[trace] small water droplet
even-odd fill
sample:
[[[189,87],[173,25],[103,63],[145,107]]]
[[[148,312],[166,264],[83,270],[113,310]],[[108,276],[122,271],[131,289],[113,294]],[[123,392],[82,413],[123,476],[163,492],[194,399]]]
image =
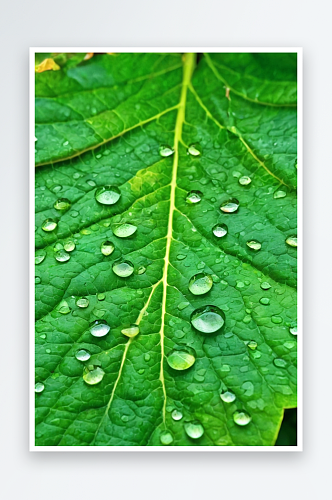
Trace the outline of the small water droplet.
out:
[[[100,154],[96,154],[96,158],[99,159],[102,157],[102,154],[98,153]]]
[[[71,217],[76,218],[79,214],[79,212],[74,210],[70,212]]]
[[[290,246],[293,247],[297,247],[297,236],[293,235],[295,236],[290,236],[286,239],[286,243]]]
[[[192,421],[194,422],[189,422],[184,424],[185,431],[188,436],[193,439],[198,439],[203,436],[204,432],[204,428],[200,422],[198,421]]]
[[[268,305],[270,304],[270,300],[271,299],[267,298],[264,297],[260,299],[260,303],[264,305]]]
[[[54,248],[53,246],[54,251],[62,250],[63,248],[63,247],[62,243],[58,242],[54,245]]]
[[[240,177],[238,181],[240,185],[241,185],[245,186],[250,184],[251,182],[251,178],[247,176],[244,176]]]
[[[205,265],[205,263],[203,262],[199,262],[201,263],[198,263],[196,267],[198,268],[196,269],[204,269]]]
[[[138,271],[137,269],[137,274],[140,275],[144,274],[146,271],[146,267],[142,266],[139,266]]]
[[[68,252],[73,252],[71,251],[75,250],[76,246],[74,242],[75,241],[70,240],[66,242],[65,242],[64,246],[64,250]]]
[[[167,357],[167,363],[172,369],[180,371],[185,370],[191,367],[195,363],[196,359],[196,355],[195,351],[191,347],[178,345],[171,351]]]
[[[106,297],[104,293],[98,293],[97,296],[97,300],[101,301],[105,300],[105,296]]]
[[[90,352],[84,349],[79,349],[75,354],[76,359],[83,362],[89,360],[91,356]]]
[[[104,256],[108,256],[112,254],[115,248],[112,242],[108,241],[104,241],[101,245],[101,252]]]
[[[267,290],[271,288],[271,285],[267,282],[262,282],[260,286],[263,290]]]
[[[91,180],[87,180],[87,184],[91,186],[91,187],[95,187],[96,185],[95,181]]]
[[[197,190],[193,190],[189,192],[186,197],[186,202],[189,204],[196,204],[200,202],[203,196],[203,192]]]
[[[57,225],[57,222],[53,219],[49,218],[45,220],[44,221],[41,227],[43,231],[48,232],[50,232],[56,229]]]
[[[173,438],[172,434],[168,431],[163,431],[160,435],[160,441],[162,445],[167,445],[165,446],[172,444],[173,440]]]
[[[45,387],[43,383],[39,382],[35,384],[35,391],[36,393],[40,393],[43,392],[43,391]]]
[[[208,305],[195,310],[191,315],[190,320],[194,328],[200,332],[205,333],[213,333],[218,331],[224,326],[225,322],[225,315],[223,311],[217,307],[212,305]]]
[[[144,355],[144,359],[147,363],[151,358],[151,357],[149,353],[147,353]]]
[[[274,194],[274,196],[273,194],[274,199],[278,199],[286,197],[287,193],[286,192],[281,190],[277,190]]]
[[[104,370],[100,367],[99,366],[89,365],[90,366],[85,366],[83,370],[83,380],[89,385],[95,385],[101,382],[105,374]]]
[[[176,409],[173,410],[171,415],[172,415],[173,420],[178,421],[182,419],[183,417],[183,416],[182,412]]]
[[[67,262],[70,258],[70,254],[68,253],[64,250],[57,250],[54,255],[56,260],[59,262]]]
[[[255,251],[257,251],[261,249],[261,243],[255,240],[249,240],[251,241],[247,241],[246,245],[251,249]]]
[[[130,325],[132,326],[122,329],[121,332],[122,334],[130,338],[137,336],[139,333],[139,326],[134,324]]]
[[[200,156],[201,154],[201,149],[199,145],[197,144],[192,144],[188,147],[187,151],[187,155],[188,154],[192,156]]]
[[[110,327],[105,320],[97,320],[92,323],[90,330],[91,335],[95,337],[102,337],[108,334],[110,330]]]
[[[294,327],[290,327],[289,330],[292,335],[297,335],[297,326],[292,326]]]
[[[227,225],[222,223],[220,224],[218,223],[213,227],[212,231],[215,236],[219,238],[223,237],[228,234],[228,229]]]
[[[141,368],[143,369],[139,369],[138,371],[138,375],[139,373],[140,375],[144,374],[145,370],[146,369]]]
[[[63,146],[65,146],[69,145],[69,141],[65,141],[64,143],[63,141]]]
[[[252,351],[256,350],[257,346],[258,345],[256,341],[252,340],[250,341],[249,341],[247,345],[249,349],[254,350]]]
[[[199,273],[191,277],[189,282],[189,286],[188,287],[190,292],[194,295],[202,295],[210,291],[213,285],[213,277],[208,274],[204,273]]]
[[[118,261],[113,264],[112,269],[115,274],[120,277],[125,278],[123,277],[128,277],[132,275],[134,271],[134,265],[129,261],[124,260],[126,261]]]
[[[52,353],[51,352],[51,349],[48,348],[44,351],[48,354]]]
[[[89,306],[89,302],[88,298],[84,297],[83,297],[76,299],[76,305],[81,308],[87,308]]]
[[[283,321],[281,317],[277,316],[272,316],[271,321],[276,324],[279,324],[283,322],[281,321]]]
[[[71,202],[66,198],[61,198],[57,200],[56,201],[54,204],[54,208],[59,211],[64,211],[68,210],[71,206]]]
[[[226,403],[231,403],[235,401],[236,397],[237,396],[228,390],[220,394],[220,398]]]
[[[177,260],[181,261],[183,260],[188,256],[183,254],[179,254],[176,256]]]
[[[46,340],[46,334],[42,334],[41,333],[40,338],[44,340],[45,338]]]
[[[126,223],[115,227],[113,230],[114,235],[120,238],[124,238],[128,237],[132,235],[136,232],[137,228],[137,227],[131,224]]]
[[[68,301],[62,300],[59,305],[58,304],[57,310],[59,313],[64,315],[69,314],[71,310],[67,302]]]
[[[220,207],[220,210],[225,213],[233,213],[237,211],[239,207],[239,202],[236,198],[232,198],[222,203]]]
[[[37,254],[39,255],[35,255],[35,265],[38,265],[43,262],[46,256],[46,253],[44,252],[42,253]]]
[[[287,366],[287,362],[283,359],[279,358],[275,358],[273,361],[274,365],[279,368],[285,368]]]
[[[233,415],[233,419],[236,424],[240,426],[244,426],[249,424],[251,420],[251,417],[246,411],[242,410],[243,411],[238,410],[236,411],[235,411]]]
[[[107,205],[112,205],[116,203],[117,203],[121,196],[121,192],[120,191],[116,186],[107,185],[97,189],[95,193],[95,198],[100,204]]]
[[[182,301],[184,302],[181,302],[177,305],[179,306],[177,306],[180,311],[186,308],[189,304],[189,302],[188,302]]]
[[[166,157],[170,156],[174,154],[174,150],[169,146],[167,145],[161,145],[159,148],[159,152],[160,156],[165,157]]]

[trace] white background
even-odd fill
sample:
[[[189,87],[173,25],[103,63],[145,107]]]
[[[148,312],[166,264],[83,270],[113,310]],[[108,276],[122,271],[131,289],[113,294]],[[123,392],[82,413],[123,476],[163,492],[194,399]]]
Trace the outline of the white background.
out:
[[[1,51],[0,56],[0,89],[1,109],[0,131],[1,271],[0,452],[0,492],[5,500],[101,499],[105,497],[121,499],[200,499],[210,497],[226,497],[234,499],[294,499],[306,494],[328,499],[332,418],[330,370],[331,359],[331,282],[331,203],[332,193],[331,128],[332,104],[331,26],[332,12],[328,2],[317,0],[310,5],[302,1],[278,0],[180,1],[88,0],[16,1],[2,2],[0,18]],[[300,453],[78,453],[28,453],[28,50],[29,46],[197,46],[252,46],[302,46],[304,50],[304,278],[304,350],[304,451]]]

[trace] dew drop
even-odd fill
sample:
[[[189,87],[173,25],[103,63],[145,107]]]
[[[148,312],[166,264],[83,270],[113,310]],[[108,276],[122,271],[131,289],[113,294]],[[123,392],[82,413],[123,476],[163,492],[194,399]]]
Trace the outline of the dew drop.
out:
[[[67,262],[70,258],[70,254],[68,253],[64,250],[57,250],[54,255],[56,260],[59,262]]]
[[[213,285],[213,277],[208,274],[204,273],[199,273],[191,277],[189,282],[189,286],[188,287],[190,292],[194,295],[201,295],[205,294],[210,291]]]
[[[46,256],[46,253],[41,253],[37,255],[35,255],[35,265],[38,265],[43,262]]]
[[[57,225],[57,222],[53,219],[49,218],[45,220],[44,221],[41,227],[43,231],[48,232],[50,232],[56,229]]]
[[[110,327],[105,320],[97,320],[92,323],[92,324],[90,328],[90,333],[95,337],[103,337],[109,333],[110,329]]]
[[[293,326],[295,327],[290,327],[289,330],[292,335],[297,335],[297,326]]]
[[[69,141],[65,141],[65,143],[64,141],[62,145],[65,146],[69,145]]]
[[[267,282],[262,282],[260,286],[262,288],[260,289],[267,290],[271,288],[271,285]]]
[[[199,145],[195,144],[191,144],[188,148],[187,150],[187,154],[191,155],[196,157],[201,155],[201,149]]]
[[[54,251],[62,250],[63,248],[63,247],[62,243],[58,242],[54,245],[54,248],[53,246]]]
[[[106,297],[104,293],[101,293],[97,294],[97,300],[101,301],[105,300],[105,296]]]
[[[45,387],[43,383],[39,382],[35,384],[35,391],[36,393],[40,393],[43,392],[43,391]]]
[[[279,368],[285,368],[287,366],[287,362],[283,359],[279,358],[275,358],[273,361],[274,365]]]
[[[175,409],[173,410],[171,415],[172,415],[173,420],[178,421],[182,419],[183,417],[183,415],[181,411]]]
[[[287,194],[286,193],[285,191],[279,190],[275,192],[273,196],[275,200],[276,199],[285,198]]]
[[[177,307],[178,307],[178,308],[180,311],[185,309],[189,304],[189,302],[183,301],[184,302],[180,302]]]
[[[166,157],[170,156],[174,154],[174,149],[167,145],[161,145],[159,148],[159,152],[160,156],[165,157]]]
[[[172,434],[168,431],[163,431],[160,435],[160,441],[162,445],[168,445],[172,444],[173,440],[173,438]]]
[[[95,187],[96,185],[95,181],[91,180],[87,180],[87,184],[91,186],[91,187]]]
[[[191,367],[195,363],[196,359],[196,355],[195,350],[188,346],[181,346],[179,345],[171,351],[167,357],[167,362],[170,367],[175,370],[182,371],[187,369]]]
[[[233,415],[233,419],[236,424],[240,426],[244,426],[249,424],[251,420],[251,417],[246,411],[242,410],[243,411],[238,410],[236,411],[235,411]]]
[[[251,182],[251,178],[247,176],[243,176],[241,177],[240,177],[238,181],[240,185],[245,186],[250,184]]]
[[[277,316],[272,316],[271,321],[276,324],[279,324],[283,322],[281,321],[283,321],[281,317]]]
[[[115,227],[113,230],[114,235],[120,238],[124,238],[128,237],[132,235],[136,232],[137,228],[137,227],[131,224],[126,223]]]
[[[51,349],[47,349],[44,351],[48,354],[52,353],[51,352]]]
[[[112,205],[116,203],[117,203],[121,196],[121,192],[120,191],[116,186],[107,185],[97,189],[95,193],[95,198],[100,204],[107,205]]]
[[[134,271],[134,265],[129,261],[124,261],[120,262],[120,261],[115,262],[112,267],[113,272],[118,276],[124,278],[124,277],[128,277],[132,275]]]
[[[115,248],[112,242],[108,241],[104,241],[101,245],[101,252],[104,256],[108,256],[112,254]]]
[[[75,354],[75,358],[78,360],[83,362],[89,360],[91,356],[90,352],[84,349],[79,349]]]
[[[212,305],[208,305],[195,310],[191,315],[190,320],[194,328],[200,332],[205,333],[213,333],[218,331],[224,326],[225,322],[225,315],[223,311],[217,307]]]
[[[222,203],[220,207],[220,210],[225,213],[233,213],[237,211],[239,207],[239,202],[236,198],[232,198]]]
[[[71,217],[76,218],[79,214],[79,212],[74,210],[70,212]]]
[[[226,391],[220,394],[220,399],[226,403],[230,403],[234,402],[236,398],[235,394],[229,391]]]
[[[146,267],[142,266],[139,266],[137,273],[139,275],[141,275],[145,273],[146,271]]]
[[[247,241],[246,245],[251,249],[255,251],[257,251],[261,249],[261,243],[255,240],[249,240],[251,241]]]
[[[184,428],[186,433],[190,438],[194,439],[198,439],[203,436],[204,432],[204,428],[200,422],[198,421],[192,421],[194,422],[189,422],[184,424]]]
[[[74,242],[75,241],[70,240],[66,242],[65,242],[64,246],[64,250],[68,252],[73,252],[71,251],[75,250],[76,246]]]
[[[217,237],[220,238],[224,237],[228,232],[228,228],[225,223],[224,225],[223,223],[221,224],[216,224],[212,229],[213,234]]]
[[[177,260],[181,261],[183,260],[188,256],[183,254],[179,254],[176,256]]]
[[[249,341],[247,345],[249,349],[253,351],[256,350],[257,346],[258,345],[256,341],[252,340],[250,341]]]
[[[83,380],[89,385],[95,385],[101,382],[105,374],[105,373],[102,368],[98,366],[90,365],[84,367],[83,372]]]
[[[203,196],[203,192],[197,190],[193,190],[189,192],[186,197],[186,202],[189,204],[196,204],[200,202]]]
[[[89,299],[85,297],[81,297],[76,300],[76,305],[81,308],[87,308],[89,305]]]
[[[132,324],[131,326],[123,329],[121,331],[122,334],[130,338],[132,338],[138,335],[140,330],[138,325]]]
[[[296,247],[297,249],[297,236],[293,235],[295,236],[291,236],[286,239],[286,243],[290,246],[292,247]]]
[[[57,310],[59,313],[64,315],[69,314],[71,310],[67,302],[68,301],[62,300],[59,305],[58,304]]]
[[[144,355],[144,359],[147,363],[151,358],[151,357],[149,353],[147,353]]]
[[[71,202],[66,198],[61,198],[57,200],[56,201],[54,204],[54,208],[59,211],[63,211],[68,210],[71,206]]]
[[[264,305],[268,305],[270,304],[270,300],[271,299],[267,298],[264,297],[260,299],[259,302]]]

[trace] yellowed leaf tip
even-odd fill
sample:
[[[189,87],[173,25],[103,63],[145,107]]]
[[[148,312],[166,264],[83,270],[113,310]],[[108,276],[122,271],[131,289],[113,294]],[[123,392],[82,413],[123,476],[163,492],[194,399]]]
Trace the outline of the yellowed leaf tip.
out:
[[[52,71],[60,70],[60,66],[51,58],[47,58],[44,60],[39,64],[35,66],[35,72],[40,73],[45,72],[43,71],[54,70]]]
[[[88,60],[92,58],[94,54],[95,53],[86,53],[85,58],[84,56],[84,60]]]

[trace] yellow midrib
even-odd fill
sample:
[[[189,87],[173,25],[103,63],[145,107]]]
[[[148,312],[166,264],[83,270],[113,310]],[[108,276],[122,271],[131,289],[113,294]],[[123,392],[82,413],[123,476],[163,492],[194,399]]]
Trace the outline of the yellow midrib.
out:
[[[177,174],[179,154],[178,148],[182,137],[182,129],[185,118],[185,111],[187,92],[195,65],[195,54],[191,53],[183,54],[184,65],[183,63],[183,76],[182,87],[175,128],[174,143],[174,158],[173,162],[170,197],[170,203],[167,234],[166,239],[166,247],[164,261],[163,277],[162,278],[163,288],[160,335],[161,352],[160,379],[162,384],[164,400],[163,407],[163,421],[165,424],[166,412],[166,402],[167,398],[164,377],[164,371],[163,367],[164,359],[164,333],[166,308],[167,286],[167,281],[169,262],[170,251],[173,229],[173,218],[175,207],[175,195]]]

